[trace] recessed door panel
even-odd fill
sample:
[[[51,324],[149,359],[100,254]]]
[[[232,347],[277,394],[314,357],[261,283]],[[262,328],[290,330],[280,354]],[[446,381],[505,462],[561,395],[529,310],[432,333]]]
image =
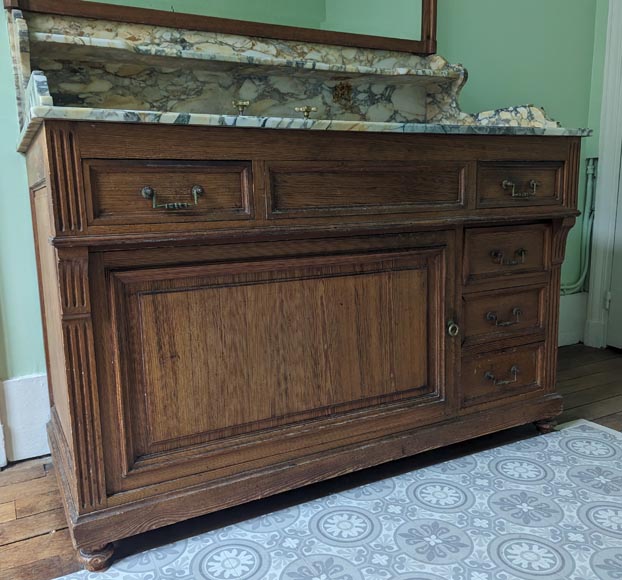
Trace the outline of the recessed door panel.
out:
[[[238,472],[256,465],[270,465],[315,450],[335,448],[343,440],[363,440],[409,429],[446,412],[445,323],[451,292],[447,294],[447,262],[454,254],[446,245],[369,253],[265,260],[159,268],[122,269],[109,272],[110,295],[117,368],[119,450],[110,451],[117,459],[108,485],[111,492],[127,490],[176,477],[223,469]]]

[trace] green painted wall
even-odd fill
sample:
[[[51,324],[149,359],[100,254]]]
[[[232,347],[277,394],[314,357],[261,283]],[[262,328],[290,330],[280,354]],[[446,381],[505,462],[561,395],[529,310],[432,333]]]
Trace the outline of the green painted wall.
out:
[[[465,110],[475,111],[515,104],[532,103],[543,105],[552,116],[568,126],[589,126],[597,128],[600,108],[607,0],[523,0],[518,11],[516,0],[439,0],[439,53],[453,62],[462,62],[470,70],[470,80],[463,93],[462,103]],[[14,152],[18,136],[17,117],[4,15],[0,28],[0,379],[44,372],[44,362],[29,204],[23,158]],[[314,26],[326,18],[325,6],[305,3],[305,11],[300,10],[300,2],[291,0],[271,0],[270,4],[253,0],[214,0],[208,5],[200,0],[156,0],[127,2],[116,0],[110,3],[169,9],[173,3],[177,11],[215,14],[214,9],[229,10],[219,15],[251,19],[269,19],[272,13],[288,14],[291,24]],[[564,270],[564,278],[570,281],[578,271],[579,229],[575,228],[569,242],[568,261]],[[597,138],[586,142],[585,151],[592,155],[597,155]]]
[[[584,146],[584,154],[588,157],[598,157],[600,133],[600,121],[602,105],[602,92],[604,76],[604,66],[606,46],[607,26],[607,21],[609,4],[609,0],[597,0],[595,27],[593,60],[591,86],[590,106],[588,126],[594,130],[594,135],[585,141]]]
[[[24,158],[15,151],[18,138],[17,108],[8,43],[5,14],[0,19],[0,379],[45,372],[45,365],[41,326],[29,200]]]

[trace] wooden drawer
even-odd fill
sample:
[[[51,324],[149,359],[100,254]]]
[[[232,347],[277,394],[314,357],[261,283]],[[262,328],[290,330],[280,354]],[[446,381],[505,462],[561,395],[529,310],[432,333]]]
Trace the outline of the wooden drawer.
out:
[[[466,294],[463,298],[464,346],[527,334],[544,332],[544,317],[546,310],[546,287],[538,286],[536,287],[513,288],[482,293]]]
[[[252,186],[251,162],[223,162],[213,161],[203,162],[124,160],[84,160],[83,165],[85,178],[87,205],[87,216],[89,225],[146,224],[248,220],[253,217],[251,196]]]
[[[469,407],[543,389],[543,366],[544,344],[536,344],[523,347],[488,353],[476,356],[463,358],[462,367],[462,407]]]
[[[418,162],[409,160],[397,162],[326,161],[284,162],[274,162],[267,165],[268,216],[273,218],[284,217],[306,217],[413,212],[463,208],[467,176],[467,162]]]
[[[563,204],[563,162],[531,162],[527,163],[515,162],[480,163],[478,167],[477,192],[477,199],[478,207],[508,207],[530,205],[542,205],[547,206]]]
[[[513,276],[517,274],[539,272],[547,270],[549,266],[549,230],[547,225],[534,225],[497,228],[477,228],[467,229],[465,235],[464,270],[464,282],[469,283],[482,279],[500,276]]]

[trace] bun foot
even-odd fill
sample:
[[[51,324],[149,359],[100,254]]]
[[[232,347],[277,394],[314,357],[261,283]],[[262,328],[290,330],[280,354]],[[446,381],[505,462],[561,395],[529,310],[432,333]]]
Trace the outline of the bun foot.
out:
[[[556,420],[552,419],[544,419],[536,422],[534,424],[537,430],[541,434],[547,434],[553,432],[558,424]]]
[[[88,549],[80,549],[78,552],[78,557],[83,566],[87,571],[94,572],[104,571],[109,568],[110,562],[114,552],[114,545],[111,543],[100,548]]]

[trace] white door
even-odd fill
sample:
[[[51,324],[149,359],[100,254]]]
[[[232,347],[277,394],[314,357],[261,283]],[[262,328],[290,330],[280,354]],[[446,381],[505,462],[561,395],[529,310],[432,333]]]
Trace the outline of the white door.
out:
[[[622,162],[622,65],[622,1],[608,2],[608,25],[604,72],[603,98],[600,127],[599,172],[595,201],[595,213],[587,320],[584,339],[585,345],[597,347],[612,346],[622,348]]]

